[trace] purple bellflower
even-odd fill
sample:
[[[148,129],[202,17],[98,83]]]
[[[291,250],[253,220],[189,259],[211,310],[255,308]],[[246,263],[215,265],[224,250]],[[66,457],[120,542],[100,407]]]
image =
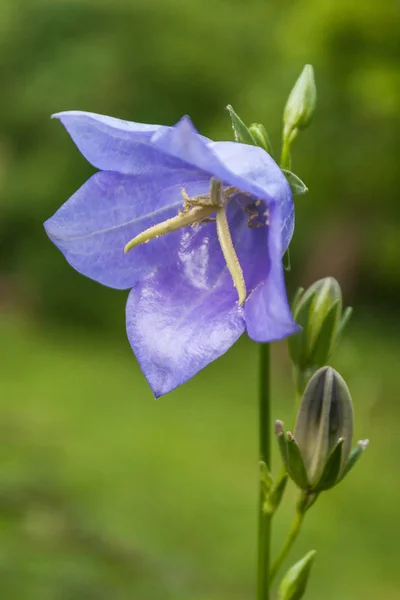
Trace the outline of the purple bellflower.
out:
[[[45,223],[46,233],[77,271],[109,287],[130,290],[126,308],[127,338],[156,397],[171,391],[228,350],[244,331],[256,342],[268,342],[286,337],[297,331],[287,299],[281,258],[291,239],[294,226],[294,211],[291,190],[281,170],[265,150],[259,147],[232,142],[214,142],[198,134],[187,116],[172,127],[140,124],[80,111],[68,111],[57,115],[86,159],[99,170]]]

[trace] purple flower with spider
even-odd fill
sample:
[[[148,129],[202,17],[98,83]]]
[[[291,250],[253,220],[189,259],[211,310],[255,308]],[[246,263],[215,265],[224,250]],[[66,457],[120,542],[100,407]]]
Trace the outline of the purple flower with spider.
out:
[[[244,331],[256,342],[268,342],[289,336],[298,330],[291,313],[287,298],[281,257],[290,242],[294,226],[294,209],[290,188],[280,168],[263,148],[232,142],[214,142],[198,134],[187,116],[172,127],[140,124],[80,111],[70,111],[57,114],[84,157],[99,170],[45,223],[46,233],[77,271],[109,287],[130,290],[126,308],[127,338],[156,397],[171,391],[228,350]]]

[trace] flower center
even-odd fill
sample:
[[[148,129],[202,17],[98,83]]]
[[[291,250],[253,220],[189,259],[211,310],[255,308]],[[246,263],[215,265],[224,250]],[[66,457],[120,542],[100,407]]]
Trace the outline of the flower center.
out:
[[[225,261],[238,294],[239,307],[243,305],[247,296],[247,292],[243,272],[234,247],[227,217],[226,208],[230,197],[237,193],[249,195],[232,186],[224,188],[219,180],[213,177],[210,182],[210,190],[209,195],[190,197],[183,187],[181,191],[183,199],[183,209],[178,211],[178,215],[155,225],[140,233],[126,244],[124,251],[126,253],[135,247],[166,234],[188,226],[194,227],[206,222],[215,221],[218,238]],[[268,209],[260,215],[260,207],[264,206],[261,200],[242,206],[249,216],[247,224],[250,228],[268,225]],[[215,218],[211,217],[215,212]]]

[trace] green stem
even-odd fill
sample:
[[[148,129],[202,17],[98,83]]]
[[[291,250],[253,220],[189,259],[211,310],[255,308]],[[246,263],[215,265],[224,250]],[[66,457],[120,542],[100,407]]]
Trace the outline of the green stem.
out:
[[[260,376],[259,387],[259,455],[260,461],[266,464],[269,470],[271,469],[271,425],[270,388],[270,349],[268,344],[260,344],[259,369]],[[271,515],[265,513],[263,509],[265,500],[265,490],[264,483],[260,480],[259,504],[258,545],[258,581],[257,600],[269,600],[269,593],[270,583],[269,579],[270,561],[271,519]]]
[[[270,585],[273,581],[281,568],[283,563],[290,551],[293,545],[299,534],[304,517],[305,511],[298,508],[290,529],[289,533],[284,545],[275,560],[271,568],[270,573]]]
[[[281,168],[284,169],[290,170],[291,166],[291,162],[290,151],[292,143],[296,139],[298,132],[297,128],[290,130],[286,131],[284,130],[283,138],[281,155],[280,164]]]
[[[287,137],[284,141],[282,148],[280,164],[282,169],[290,169],[291,160],[290,159],[290,145],[288,142]]]

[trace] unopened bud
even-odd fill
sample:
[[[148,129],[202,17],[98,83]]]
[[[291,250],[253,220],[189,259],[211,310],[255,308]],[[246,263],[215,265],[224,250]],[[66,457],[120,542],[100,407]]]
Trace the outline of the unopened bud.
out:
[[[279,600],[300,600],[304,595],[307,585],[312,565],[316,554],[316,550],[313,550],[308,553],[299,561],[288,570],[284,576],[280,585],[278,597]]]
[[[293,304],[293,313],[295,321],[303,328],[300,332],[290,337],[288,341],[290,355],[293,362],[300,371],[313,370],[326,364],[338,339],[339,335],[343,330],[351,315],[352,309],[348,308],[342,311],[342,295],[339,283],[333,277],[327,277],[316,282],[305,291],[300,290]]]
[[[313,67],[307,63],[304,67],[302,72],[296,82],[288,98],[284,111],[284,137],[289,137],[291,132],[307,127],[311,121],[315,110],[317,95]]]
[[[346,465],[350,452],[353,433],[353,413],[351,397],[347,385],[339,373],[330,367],[324,367],[316,372],[310,380],[306,388],[299,408],[294,431],[294,435],[302,457],[306,471],[309,484],[312,488],[326,489],[334,485]]]
[[[261,124],[257,123],[253,123],[249,128],[249,130],[253,137],[257,145],[261,147],[266,150],[270,154],[272,154],[272,148],[269,136],[265,127]]]

